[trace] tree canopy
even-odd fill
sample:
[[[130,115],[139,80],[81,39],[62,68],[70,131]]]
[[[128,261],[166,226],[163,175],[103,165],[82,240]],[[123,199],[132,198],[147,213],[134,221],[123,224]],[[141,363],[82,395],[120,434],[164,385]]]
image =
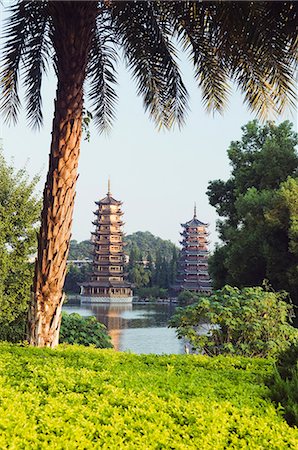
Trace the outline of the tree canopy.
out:
[[[221,218],[218,222],[218,228],[223,245],[217,248],[210,260],[210,270],[216,289],[227,283],[232,284],[238,287],[260,285],[263,279],[267,279],[276,290],[284,289],[291,293],[293,300],[298,303],[298,232],[297,228],[298,214],[298,158],[295,148],[297,137],[288,121],[277,125],[269,123],[261,127],[255,120],[242,128],[243,134],[241,141],[232,142],[228,150],[228,154],[232,168],[231,177],[226,181],[216,180],[209,183],[207,194],[211,205],[215,207],[217,212]]]
[[[32,260],[36,254],[37,246],[36,235],[41,206],[41,202],[36,193],[36,185],[38,181],[38,177],[30,179],[25,168],[18,170],[6,162],[2,153],[0,151],[0,339],[17,341],[25,338],[25,326],[32,282],[33,267]]]

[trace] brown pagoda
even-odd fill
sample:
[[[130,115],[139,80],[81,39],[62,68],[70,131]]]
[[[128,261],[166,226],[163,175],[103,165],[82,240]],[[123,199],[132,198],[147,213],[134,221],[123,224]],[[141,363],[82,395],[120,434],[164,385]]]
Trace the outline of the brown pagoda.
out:
[[[122,202],[114,199],[110,191],[110,181],[109,183],[107,196],[95,203],[98,206],[95,212],[96,219],[93,223],[96,231],[92,233],[92,243],[94,247],[93,256],[93,270],[90,281],[81,284],[81,299],[82,303],[132,303],[132,293],[131,284],[125,281],[124,262],[122,222],[122,213],[121,208]]]
[[[197,219],[195,205],[194,210],[194,215],[191,220],[181,225],[183,228],[181,244],[182,248],[178,265],[177,275],[175,287],[175,291],[178,293],[184,290],[187,290],[199,293],[209,293],[212,291],[211,282],[208,271],[208,228],[208,224],[204,223]]]

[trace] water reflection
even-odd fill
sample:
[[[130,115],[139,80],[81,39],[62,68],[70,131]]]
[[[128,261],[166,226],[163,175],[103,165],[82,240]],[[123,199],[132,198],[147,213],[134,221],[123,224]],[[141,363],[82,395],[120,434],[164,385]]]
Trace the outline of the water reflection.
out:
[[[154,353],[159,354],[166,353],[168,354],[173,353],[177,354],[184,353],[184,347],[183,342],[177,339],[174,330],[167,327],[168,320],[174,314],[175,306],[170,304],[120,304],[116,305],[102,304],[95,304],[85,305],[67,303],[62,309],[69,313],[76,312],[83,316],[93,315],[101,322],[105,324],[111,337],[115,349],[119,351],[131,351],[135,353]]]

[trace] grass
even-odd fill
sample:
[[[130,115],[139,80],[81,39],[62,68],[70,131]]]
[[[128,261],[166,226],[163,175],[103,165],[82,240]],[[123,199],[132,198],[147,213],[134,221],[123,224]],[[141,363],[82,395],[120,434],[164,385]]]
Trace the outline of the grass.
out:
[[[274,371],[272,361],[235,357],[221,357],[211,358],[195,355],[140,355],[72,346],[61,346],[56,350],[21,347],[8,344],[0,344],[0,449],[7,449],[135,449],[211,449],[298,449],[298,429],[289,427],[270,400],[270,392],[265,383]]]

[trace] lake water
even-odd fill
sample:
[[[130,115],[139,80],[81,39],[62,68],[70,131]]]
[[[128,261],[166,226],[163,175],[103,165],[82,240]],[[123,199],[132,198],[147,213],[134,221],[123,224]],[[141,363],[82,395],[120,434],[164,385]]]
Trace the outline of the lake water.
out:
[[[177,354],[184,353],[184,343],[175,336],[175,330],[167,327],[168,320],[174,313],[176,306],[172,304],[161,303],[155,304],[148,303],[144,304],[120,304],[116,305],[100,304],[86,304],[82,305],[68,302],[63,308],[64,312],[71,313],[76,312],[83,316],[88,316],[92,315],[96,317],[98,321],[105,324],[111,337],[115,349],[119,351],[130,351],[134,353]]]

